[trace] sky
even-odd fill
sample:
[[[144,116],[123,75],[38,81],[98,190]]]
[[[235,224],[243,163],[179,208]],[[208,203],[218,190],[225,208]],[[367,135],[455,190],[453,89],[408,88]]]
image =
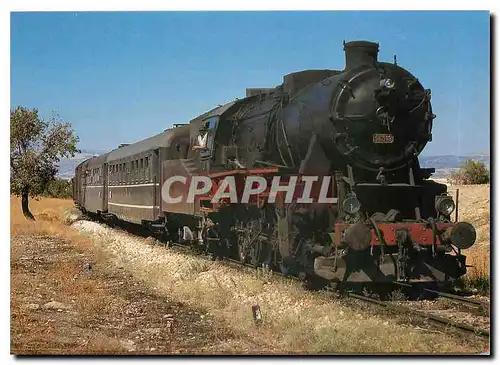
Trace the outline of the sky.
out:
[[[175,123],[184,123],[216,106],[245,96],[245,89],[251,87],[273,87],[281,83],[285,74],[305,69],[343,69],[345,61],[342,40],[368,40],[380,43],[379,60],[391,62],[395,53],[399,65],[406,68],[431,90],[434,115],[433,141],[428,144],[423,154],[430,155],[489,153],[490,147],[490,20],[488,12],[339,12],[298,12],[71,12],[11,13],[11,108],[20,105],[38,109],[42,117],[49,119],[55,112],[63,120],[71,123],[80,140],[79,149],[104,151],[157,134]]]

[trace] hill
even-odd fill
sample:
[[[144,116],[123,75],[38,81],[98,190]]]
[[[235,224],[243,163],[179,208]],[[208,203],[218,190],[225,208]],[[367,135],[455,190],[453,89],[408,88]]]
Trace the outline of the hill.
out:
[[[478,154],[476,155],[466,155],[462,156],[452,155],[426,156],[420,156],[420,162],[422,167],[432,167],[436,168],[436,173],[433,174],[433,178],[446,178],[450,172],[459,167],[464,162],[469,159],[477,161],[481,161],[485,163],[488,169],[490,168],[490,156],[487,154]],[[65,158],[60,160],[59,167],[59,172],[58,177],[64,179],[71,179],[74,175],[74,169],[78,164],[95,155],[99,155],[108,151],[96,150],[81,150],[83,151],[72,158]]]
[[[74,175],[74,171],[77,165],[86,160],[96,155],[100,154],[105,153],[105,151],[95,150],[82,150],[81,153],[75,154],[75,156],[71,158],[62,158],[59,163],[58,168],[58,172],[57,177],[63,179],[67,180],[71,179]]]
[[[489,171],[490,167],[490,158],[489,154],[478,154],[474,155],[450,155],[428,156],[419,156],[421,167],[435,168],[436,172],[431,176],[434,178],[445,178],[454,170],[460,167],[465,161],[470,160],[479,161],[484,162]]]

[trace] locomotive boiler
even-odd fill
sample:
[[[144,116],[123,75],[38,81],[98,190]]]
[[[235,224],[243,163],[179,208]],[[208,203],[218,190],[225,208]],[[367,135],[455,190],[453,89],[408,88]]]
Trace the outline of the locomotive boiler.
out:
[[[246,89],[246,97],[218,107],[182,125],[140,142],[122,147],[90,162],[97,177],[85,177],[83,163],[76,171],[75,201],[85,210],[91,203],[81,196],[87,191],[104,189],[98,195],[100,210],[91,211],[106,218],[119,219],[142,224],[172,240],[205,247],[207,251],[220,256],[234,256],[244,262],[278,268],[283,272],[305,277],[318,277],[335,282],[444,282],[458,278],[466,272],[465,257],[461,251],[474,245],[476,232],[470,223],[452,221],[455,204],[445,185],[429,179],[434,170],[420,167],[418,156],[432,137],[433,114],[431,104],[431,93],[410,72],[398,64],[378,61],[379,44],[365,41],[344,42],[345,66],[343,70],[307,70],[286,75],[282,84],[274,88]],[[260,177],[271,183],[279,175],[281,190],[270,200],[271,190],[264,190],[245,203],[213,199],[225,178],[233,177],[239,196],[251,177]],[[212,183],[211,189],[191,202],[181,199],[175,202],[164,199],[165,182],[178,175],[188,181],[199,175],[208,176]],[[302,191],[309,189],[315,197],[320,188],[315,181],[328,180],[328,203],[315,199],[305,202],[297,194],[286,200],[287,186],[293,182]],[[169,185],[172,195],[183,197],[188,193],[185,184]]]

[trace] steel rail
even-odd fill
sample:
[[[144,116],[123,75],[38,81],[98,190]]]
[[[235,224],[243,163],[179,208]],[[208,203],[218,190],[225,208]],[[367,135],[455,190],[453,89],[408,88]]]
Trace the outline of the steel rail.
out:
[[[488,306],[488,303],[475,300],[471,299],[458,295],[440,291],[430,289],[426,288],[423,288],[424,291],[438,295],[438,296],[452,300],[461,302],[473,305],[479,307],[484,307]],[[393,281],[394,284],[409,288],[415,288],[414,285],[400,282]]]
[[[484,337],[490,337],[490,332],[486,330],[480,329],[464,323],[453,321],[449,319],[424,312],[416,310],[403,306],[381,301],[361,295],[356,294],[352,293],[348,293],[349,297],[367,302],[400,312],[412,314],[443,324],[447,325],[463,330],[471,332]]]
[[[423,289],[426,291],[448,299],[454,300],[477,306],[487,306],[487,303],[470,299],[462,296],[434,290],[430,289]]]

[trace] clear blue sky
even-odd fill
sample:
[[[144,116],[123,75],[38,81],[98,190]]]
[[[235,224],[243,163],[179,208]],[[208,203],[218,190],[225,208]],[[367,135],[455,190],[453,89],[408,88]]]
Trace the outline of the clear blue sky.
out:
[[[280,84],[284,74],[304,69],[342,69],[344,65],[343,40],[365,39],[380,42],[379,60],[392,61],[393,54],[397,54],[399,64],[408,69],[432,92],[434,112],[437,116],[433,133],[434,139],[426,148],[425,155],[488,152],[490,147],[490,21],[488,12],[220,12],[50,13],[11,13],[11,106],[22,105],[39,110],[48,119],[54,109],[65,120],[70,121],[80,139],[79,148],[105,150],[115,148],[119,143],[132,142],[160,132],[174,123],[185,122],[215,106],[244,96],[246,87],[270,87]]]

